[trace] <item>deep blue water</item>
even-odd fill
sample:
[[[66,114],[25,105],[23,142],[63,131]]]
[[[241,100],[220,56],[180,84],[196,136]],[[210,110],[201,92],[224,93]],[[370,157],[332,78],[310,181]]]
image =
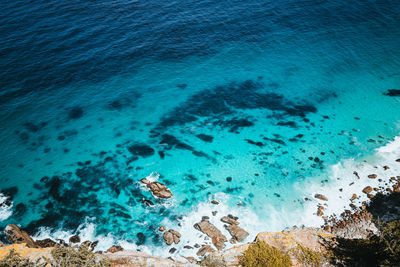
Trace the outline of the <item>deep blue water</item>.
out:
[[[12,197],[12,215],[7,218],[5,210],[1,227],[11,222],[20,224],[33,234],[48,226],[47,233],[60,229],[71,232],[90,223],[96,226],[93,235],[108,235],[111,243],[123,239],[135,244],[163,250],[163,242],[156,232],[161,223],[182,230],[190,243],[191,222],[211,213],[212,209],[240,214],[245,226],[255,232],[259,230],[276,230],[305,220],[295,220],[304,209],[304,192],[298,189],[311,182],[319,184],[329,177],[329,167],[344,159],[364,157],[398,136],[399,99],[382,94],[389,89],[400,88],[400,7],[396,1],[224,1],[115,1],[3,1],[0,15],[0,141],[2,149],[0,165],[0,187],[4,195]],[[153,172],[161,174],[159,180],[167,185],[175,195],[170,201],[157,200],[137,182]],[[219,208],[205,205],[213,197],[223,202]],[[188,254],[182,246],[178,247],[178,254]],[[152,200],[155,205],[149,207],[143,199]],[[281,216],[271,211],[280,211]]]

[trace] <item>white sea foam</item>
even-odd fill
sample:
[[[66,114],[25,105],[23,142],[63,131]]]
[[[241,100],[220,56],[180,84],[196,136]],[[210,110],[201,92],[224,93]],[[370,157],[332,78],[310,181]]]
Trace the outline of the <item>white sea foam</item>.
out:
[[[173,247],[177,249],[176,255],[196,257],[196,253],[198,249],[194,247],[195,243],[199,245],[208,244],[212,245],[211,239],[204,234],[193,227],[195,223],[201,222],[203,216],[209,217],[209,221],[219,229],[227,237],[228,241],[231,237],[229,233],[224,227],[224,223],[220,221],[221,217],[226,216],[229,214],[239,217],[240,226],[249,232],[249,237],[243,242],[249,242],[253,240],[261,228],[262,224],[258,219],[257,215],[247,207],[227,205],[230,198],[229,196],[223,193],[218,193],[213,196],[207,201],[197,204],[190,213],[185,216],[179,221],[179,226],[177,222],[172,222],[168,219],[166,219],[161,223],[169,229],[174,229],[182,234],[181,240],[179,244],[169,247],[165,246],[156,248],[155,254],[166,257],[167,256],[171,256],[168,251]],[[212,204],[211,199],[220,201],[218,205]],[[234,246],[228,242],[226,242],[227,248]],[[184,246],[191,246],[193,249],[184,248]],[[215,216],[211,213],[217,212]]]
[[[93,242],[95,241],[99,241],[94,251],[102,250],[100,251],[105,251],[109,248],[114,245],[118,245],[124,248],[124,249],[139,250],[147,252],[151,252],[148,248],[144,246],[138,246],[125,240],[121,240],[117,238],[110,233],[106,235],[102,235],[96,234],[96,224],[92,223],[90,218],[87,218],[84,223],[81,224],[76,231],[68,231],[60,229],[53,229],[46,227],[41,227],[37,233],[32,237],[35,240],[39,240],[47,238],[51,238],[53,240],[61,239],[68,243],[71,236],[76,235],[80,236],[81,243],[88,240]]]
[[[367,186],[374,188],[379,188],[381,192],[394,184],[390,182],[390,177],[397,177],[400,173],[400,163],[395,161],[400,157],[400,137],[396,137],[393,141],[383,146],[376,149],[374,154],[358,159],[346,159],[332,166],[326,174],[326,178],[316,179],[319,181],[326,179],[327,183],[316,183],[314,178],[307,185],[299,184],[297,186],[300,191],[303,187],[304,196],[313,200],[306,202],[304,213],[312,220],[305,220],[304,224],[308,226],[318,226],[322,224],[323,220],[315,215],[317,210],[317,205],[325,205],[324,215],[339,215],[346,209],[350,210],[350,199],[354,193],[358,198],[352,202],[359,207],[363,201],[369,202],[367,195],[361,191]],[[321,201],[312,197],[316,194],[324,194],[328,199],[328,201]],[[376,174],[378,178],[372,179],[367,177],[371,174]],[[386,170],[382,167],[387,165],[390,169]],[[358,172],[359,180],[354,172]]]
[[[12,210],[13,204],[12,202],[8,203],[7,204],[8,197],[1,193],[0,194],[0,221],[3,221],[9,218],[12,214]]]

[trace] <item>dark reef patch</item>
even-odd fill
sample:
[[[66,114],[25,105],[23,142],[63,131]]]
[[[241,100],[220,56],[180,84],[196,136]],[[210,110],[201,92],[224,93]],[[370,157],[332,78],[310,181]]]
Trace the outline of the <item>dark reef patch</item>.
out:
[[[69,119],[78,119],[82,117],[84,113],[82,108],[78,106],[74,106],[76,107],[72,107],[69,111],[68,116]]]
[[[400,89],[390,89],[385,93],[383,93],[384,95],[389,96],[400,96]]]
[[[235,118],[224,120],[218,120],[214,122],[215,127],[216,126],[219,126],[225,128],[229,128],[229,132],[235,132],[241,128],[250,127],[254,126],[254,123],[249,120],[247,119],[249,118],[241,118],[233,117]]]
[[[143,144],[135,144],[128,147],[128,150],[132,155],[136,156],[140,156],[145,157],[152,156],[155,152],[155,150],[151,147],[147,145]]]
[[[258,142],[248,139],[245,139],[246,142],[250,144],[255,145],[259,147],[263,147],[265,145],[263,143],[258,141]]]
[[[241,109],[266,109],[281,112],[286,115],[303,117],[308,113],[317,111],[316,107],[304,101],[301,103],[295,103],[286,99],[283,95],[271,92],[272,88],[265,88],[263,83],[260,81],[247,80],[239,83],[232,82],[222,86],[217,86],[211,89],[204,90],[194,95],[176,108],[164,116],[157,127],[159,129],[180,125],[196,121],[201,117],[205,117],[218,120],[223,116],[235,115]],[[237,126],[235,127],[230,126],[232,132],[241,127],[246,127],[253,126],[253,124],[236,118],[238,121],[230,121]],[[217,122],[222,126],[227,126],[220,122]]]
[[[203,134],[198,134],[195,136],[205,142],[211,143],[213,141],[214,137],[209,135]]]

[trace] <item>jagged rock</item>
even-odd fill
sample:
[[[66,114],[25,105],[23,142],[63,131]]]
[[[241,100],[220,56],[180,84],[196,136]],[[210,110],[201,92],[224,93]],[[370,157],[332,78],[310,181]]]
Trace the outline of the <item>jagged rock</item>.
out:
[[[377,175],[375,174],[371,174],[367,176],[369,177],[367,178],[373,179],[377,178]]]
[[[210,253],[216,251],[209,245],[203,245],[198,251],[196,254],[199,256],[203,256],[207,253]]]
[[[140,180],[143,183],[149,188],[154,196],[160,198],[164,198],[166,199],[172,197],[173,194],[172,193],[164,184],[157,182],[151,182],[148,180],[144,178]]]
[[[359,180],[360,178],[360,177],[358,173],[359,172],[354,171],[353,173]]]
[[[4,231],[8,240],[12,243],[14,244],[16,243],[20,244],[21,243],[26,243],[27,246],[31,248],[33,248],[37,247],[35,244],[34,240],[24,231],[14,224],[10,224],[6,226]]]
[[[232,237],[230,241],[233,245],[234,244],[238,242],[241,242],[249,236],[249,233],[242,228],[235,224],[230,225],[226,226],[225,227],[231,235]]]
[[[350,201],[352,201],[356,199],[357,197],[356,193],[355,195],[354,193],[350,199]]]
[[[164,226],[160,226],[159,228],[159,232],[160,230],[161,232],[166,230],[166,227]]]
[[[227,238],[221,233],[221,231],[208,221],[202,221],[196,224],[195,223],[194,228],[200,231],[208,236],[212,239],[212,242],[217,249],[220,250],[224,248],[225,248],[225,242],[227,242]]]
[[[220,220],[223,222],[233,225],[237,225],[240,223],[232,217],[226,216],[222,217]]]
[[[174,236],[170,231],[166,231],[165,233],[164,231],[163,237],[166,242],[167,245],[171,245],[174,241]]]
[[[323,200],[324,201],[328,201],[328,198],[325,196],[321,194],[316,194],[313,196],[317,199]]]
[[[171,248],[169,251],[169,253],[173,254],[174,253],[175,253],[177,249],[175,248]]]
[[[48,238],[41,240],[37,240],[35,241],[35,245],[40,248],[42,248],[53,247],[57,245],[57,243],[49,238]]]
[[[115,245],[113,246],[108,249],[107,248],[107,252],[111,253],[115,253],[121,251],[123,251],[123,248],[121,246],[117,246]]]
[[[362,191],[363,193],[368,194],[371,192],[372,192],[372,187],[370,186],[366,186]]]
[[[70,237],[69,240],[70,243],[79,243],[80,241],[80,237],[78,235],[74,235]]]

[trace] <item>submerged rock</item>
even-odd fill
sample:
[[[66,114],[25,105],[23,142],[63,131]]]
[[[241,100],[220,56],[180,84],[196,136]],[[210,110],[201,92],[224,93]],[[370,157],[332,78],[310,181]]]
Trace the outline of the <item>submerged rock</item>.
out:
[[[8,240],[12,243],[14,244],[18,244],[25,243],[28,247],[33,248],[37,247],[37,246],[32,238],[24,231],[14,224],[10,224],[6,226],[4,231]]]
[[[207,220],[204,220],[194,225],[194,228],[200,231],[205,234],[212,239],[212,242],[217,249],[220,250],[224,248],[225,248],[225,242],[227,242],[227,238],[221,233],[222,232]]]
[[[145,178],[141,179],[140,181],[143,183],[149,188],[154,196],[160,198],[169,198],[173,196],[172,192],[163,184],[158,182],[152,182],[148,180]]]

